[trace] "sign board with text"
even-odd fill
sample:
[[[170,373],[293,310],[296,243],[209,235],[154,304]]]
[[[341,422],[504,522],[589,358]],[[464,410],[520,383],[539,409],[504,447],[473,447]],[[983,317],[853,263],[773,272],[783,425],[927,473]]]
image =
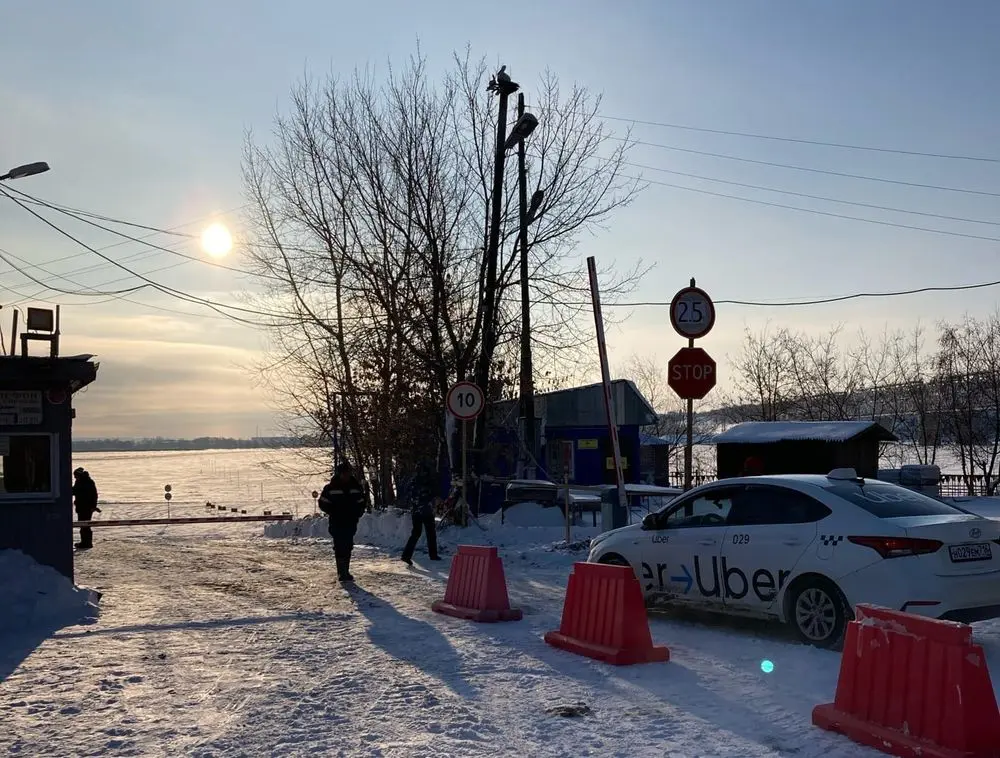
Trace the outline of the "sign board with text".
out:
[[[485,400],[482,390],[475,384],[465,381],[461,381],[452,386],[447,395],[447,407],[450,413],[460,420],[465,421],[473,420],[481,414],[485,406]]]
[[[38,425],[43,423],[43,403],[41,391],[0,391],[0,426],[23,425]]]
[[[696,400],[704,398],[715,386],[717,381],[716,362],[702,348],[692,347],[687,347],[679,350],[670,360],[668,364],[668,384],[682,400]]]
[[[674,297],[671,303],[670,312],[671,323],[676,332],[687,339],[698,339],[707,335],[714,328],[715,318],[715,310],[714,303],[706,292],[698,287],[690,286],[679,291]]]

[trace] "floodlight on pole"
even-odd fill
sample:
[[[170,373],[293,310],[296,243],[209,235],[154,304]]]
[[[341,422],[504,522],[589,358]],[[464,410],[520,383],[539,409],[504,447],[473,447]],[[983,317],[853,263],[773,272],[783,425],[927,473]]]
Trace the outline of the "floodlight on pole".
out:
[[[5,174],[0,176],[0,181],[24,178],[46,172],[50,170],[50,166],[43,161],[21,165],[11,169]]]
[[[517,120],[505,142],[504,149],[508,150],[527,138],[535,129],[538,125],[538,119],[531,113],[525,112]]]

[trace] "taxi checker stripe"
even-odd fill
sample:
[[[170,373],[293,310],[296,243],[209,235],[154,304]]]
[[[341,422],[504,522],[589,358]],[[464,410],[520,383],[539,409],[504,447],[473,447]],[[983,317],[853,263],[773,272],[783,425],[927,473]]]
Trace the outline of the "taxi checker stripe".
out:
[[[845,538],[841,535],[821,535],[820,538],[823,545],[828,546],[836,546]]]

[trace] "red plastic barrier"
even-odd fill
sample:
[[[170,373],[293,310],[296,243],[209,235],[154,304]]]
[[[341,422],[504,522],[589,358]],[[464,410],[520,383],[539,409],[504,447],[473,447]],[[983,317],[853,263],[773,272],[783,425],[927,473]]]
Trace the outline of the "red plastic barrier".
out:
[[[433,603],[432,608],[435,612],[478,622],[492,622],[521,620],[523,611],[510,607],[502,561],[496,547],[459,546],[457,554],[453,557],[444,599]]]
[[[579,562],[574,564],[568,583],[559,631],[548,632],[544,638],[547,643],[565,650],[616,665],[627,665],[649,662],[664,662],[669,660],[669,650],[665,646],[653,646],[641,588],[632,568]]]
[[[972,642],[972,628],[965,624],[931,619],[864,604],[856,606],[856,619],[848,625],[834,703],[817,706],[813,712],[813,724],[842,734],[858,743],[906,758],[1000,758],[1000,716],[983,649]]]

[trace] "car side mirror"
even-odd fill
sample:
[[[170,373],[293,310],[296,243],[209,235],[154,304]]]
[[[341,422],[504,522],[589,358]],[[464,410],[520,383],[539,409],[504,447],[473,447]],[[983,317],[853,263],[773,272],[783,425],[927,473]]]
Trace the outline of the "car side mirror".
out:
[[[645,530],[652,530],[656,529],[656,521],[655,514],[650,513],[643,517],[642,522],[642,528]]]

